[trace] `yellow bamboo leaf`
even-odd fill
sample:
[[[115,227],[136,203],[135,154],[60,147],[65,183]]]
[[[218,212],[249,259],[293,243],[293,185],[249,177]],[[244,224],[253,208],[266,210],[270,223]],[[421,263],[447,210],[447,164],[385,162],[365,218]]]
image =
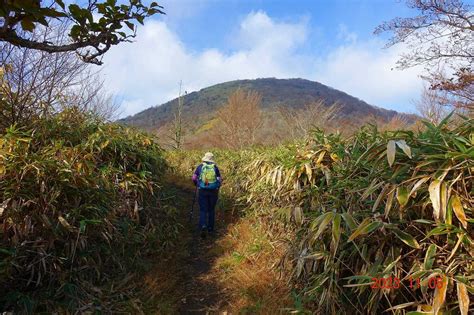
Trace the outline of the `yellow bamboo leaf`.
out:
[[[448,202],[448,197],[449,193],[448,188],[445,182],[443,181],[442,180],[440,187],[440,220],[444,222],[446,221],[446,217]]]
[[[280,168],[278,171],[277,181],[277,185],[280,186],[281,186],[282,177],[283,173],[283,170]]]
[[[414,185],[409,194],[409,197],[413,195],[420,187],[423,184],[429,180],[431,178],[428,176],[426,176],[417,181]]]
[[[99,148],[103,149],[108,146],[108,145],[110,142],[111,141],[107,140],[99,146],[101,147]]]
[[[466,286],[464,283],[458,281],[457,284],[457,293],[460,311],[462,315],[466,315],[468,314],[470,301]]]
[[[278,168],[277,168],[273,170],[272,175],[273,173],[272,180],[272,185],[275,186],[278,174]]]
[[[458,219],[461,223],[466,230],[467,228],[467,219],[464,211],[463,206],[458,196],[457,195],[453,195],[450,199],[450,203],[455,214]]]
[[[447,258],[445,262],[447,263],[455,254],[457,250],[461,244],[464,238],[464,235],[459,233],[456,235],[458,236],[458,240],[455,245],[452,251],[451,252],[450,256]]]
[[[430,183],[429,188],[429,193],[433,209],[433,214],[435,221],[439,221],[440,217],[441,199],[440,191],[441,181],[437,180],[434,180]]]
[[[325,155],[326,151],[321,151],[316,162],[316,164],[317,164],[321,163]]]
[[[442,282],[441,283],[441,287],[436,286],[434,293],[433,306],[433,315],[435,315],[439,314],[439,312],[445,301],[448,282],[448,280],[446,276],[445,275],[441,275]]]
[[[2,215],[8,204],[11,199],[11,198],[4,200],[0,205],[0,216]]]
[[[298,206],[299,207],[295,207],[293,213],[294,218],[297,225],[301,225],[303,221],[303,212],[302,208]]]
[[[312,171],[311,167],[309,163],[305,163],[306,174],[307,174],[309,181],[311,181],[312,177]]]
[[[396,141],[396,143],[402,150],[410,159],[412,158],[411,149],[406,143],[405,140],[398,140],[400,141]]]
[[[392,189],[388,194],[387,196],[387,200],[386,202],[384,214],[386,218],[388,218],[390,211],[390,210],[392,207],[394,197],[395,193],[395,190]]]
[[[390,140],[387,145],[387,159],[390,167],[391,166],[392,166],[395,160],[396,144],[396,142],[392,140]]]
[[[58,219],[61,224],[62,225],[67,229],[72,232],[73,228],[67,221],[64,217],[60,216],[59,215]]]

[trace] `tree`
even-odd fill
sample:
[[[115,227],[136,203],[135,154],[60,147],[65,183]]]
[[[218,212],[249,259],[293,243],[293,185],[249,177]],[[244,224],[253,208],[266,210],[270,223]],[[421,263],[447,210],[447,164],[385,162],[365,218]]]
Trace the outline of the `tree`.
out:
[[[428,71],[426,78],[431,85],[431,89],[446,91],[449,94],[451,105],[461,108],[466,108],[472,111],[474,107],[474,6],[459,0],[409,0],[408,6],[419,11],[418,16],[406,18],[396,18],[377,27],[375,33],[389,32],[393,34],[386,47],[388,47],[401,43],[408,45],[409,52],[402,55],[397,65],[403,69],[418,65],[424,65]],[[449,72],[451,76],[444,75]]]
[[[155,2],[148,6],[144,5],[141,0],[130,0],[128,4],[118,4],[116,0],[109,0],[105,1],[91,0],[85,1],[87,4],[81,6],[75,3],[66,6],[62,0],[43,1],[39,0],[24,0],[20,1],[0,0],[0,41],[6,41],[16,46],[44,51],[51,53],[76,51],[84,61],[101,65],[100,57],[114,45],[128,41],[136,35],[136,22],[143,24],[144,19],[158,13],[163,14],[162,7]],[[51,20],[58,20],[69,23],[71,27],[68,31],[69,43],[38,40],[30,35],[37,28],[50,26]],[[131,32],[124,31],[126,26]]]
[[[226,104],[217,112],[218,124],[217,129],[219,139],[230,148],[242,148],[246,146],[252,145],[257,143],[257,133],[262,124],[263,120],[262,113],[260,108],[261,102],[261,96],[258,92],[252,91],[247,92],[239,88],[229,96]]]
[[[3,101],[0,105],[0,129],[15,124],[23,125],[31,123],[36,117],[50,115],[66,107],[74,106],[83,111],[92,112],[104,119],[112,119],[118,108],[111,96],[104,92],[104,83],[96,71],[92,70],[90,65],[81,61],[71,52],[52,54],[42,51],[20,47],[4,42],[0,42],[0,66],[2,70],[2,83],[0,87]],[[33,32],[32,37],[36,40],[47,40],[62,41],[66,36],[64,30],[68,28],[64,23],[44,30],[38,29]]]
[[[449,110],[445,105],[446,99],[442,92],[440,91],[430,89],[425,85],[423,88],[422,94],[419,100],[414,103],[421,117],[435,124],[438,124],[444,118],[449,114]]]
[[[183,122],[183,116],[182,118],[183,110],[182,85],[182,81],[180,81],[179,88],[178,102],[175,110],[173,122],[172,120],[171,125],[171,139],[173,148],[178,150],[182,148],[184,135]],[[184,93],[187,94],[187,92]]]
[[[317,101],[306,105],[303,109],[291,109],[287,107],[280,107],[278,111],[285,123],[286,133],[291,139],[306,137],[313,128],[328,129],[340,113],[340,106],[336,104],[330,106],[326,106],[323,101]]]

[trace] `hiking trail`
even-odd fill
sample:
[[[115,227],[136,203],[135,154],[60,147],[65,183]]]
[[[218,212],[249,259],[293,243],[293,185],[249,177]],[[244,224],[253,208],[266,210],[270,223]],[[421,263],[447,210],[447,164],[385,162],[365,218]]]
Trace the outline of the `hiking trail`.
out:
[[[192,204],[195,189],[191,182],[188,183],[181,179],[168,179],[166,184],[172,189],[173,203],[179,213],[181,228],[181,239],[177,245],[173,247],[169,257],[157,262],[154,267],[145,277],[145,282],[155,290],[154,297],[158,299],[156,308],[151,313],[208,314],[227,314],[226,307],[227,301],[225,291],[219,287],[218,275],[212,268],[219,255],[218,240],[226,234],[228,226],[234,219],[233,215],[224,209],[219,202],[216,208],[216,231],[214,235],[208,235],[202,239],[198,230],[199,209],[197,198],[194,207],[194,213],[192,223],[189,216]]]

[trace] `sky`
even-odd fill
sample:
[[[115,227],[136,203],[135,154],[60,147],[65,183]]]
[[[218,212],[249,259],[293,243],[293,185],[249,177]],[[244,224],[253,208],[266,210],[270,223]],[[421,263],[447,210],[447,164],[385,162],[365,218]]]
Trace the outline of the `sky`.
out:
[[[152,106],[159,105],[178,96],[180,80],[185,91],[189,92],[196,91],[211,85],[232,80],[270,77],[283,78],[302,78],[319,82],[345,92],[376,106],[406,112],[415,112],[414,102],[421,94],[423,69],[415,68],[400,70],[396,68],[396,61],[406,48],[399,46],[384,48],[389,34],[378,36],[373,34],[374,28],[383,22],[396,17],[406,17],[415,14],[406,5],[404,0],[207,0],[161,0],[166,15],[154,16],[145,21],[145,25],[139,27],[134,43],[124,43],[114,47],[105,55],[102,72],[108,88],[117,98],[121,105],[122,117],[134,114]]]

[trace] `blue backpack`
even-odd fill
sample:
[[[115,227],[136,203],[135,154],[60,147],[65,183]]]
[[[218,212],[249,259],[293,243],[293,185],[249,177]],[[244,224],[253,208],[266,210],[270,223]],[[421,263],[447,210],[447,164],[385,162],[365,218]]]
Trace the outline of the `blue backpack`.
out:
[[[203,163],[201,167],[201,170],[199,178],[199,188],[202,189],[218,189],[220,185],[219,181],[217,179],[216,168],[214,164]]]

